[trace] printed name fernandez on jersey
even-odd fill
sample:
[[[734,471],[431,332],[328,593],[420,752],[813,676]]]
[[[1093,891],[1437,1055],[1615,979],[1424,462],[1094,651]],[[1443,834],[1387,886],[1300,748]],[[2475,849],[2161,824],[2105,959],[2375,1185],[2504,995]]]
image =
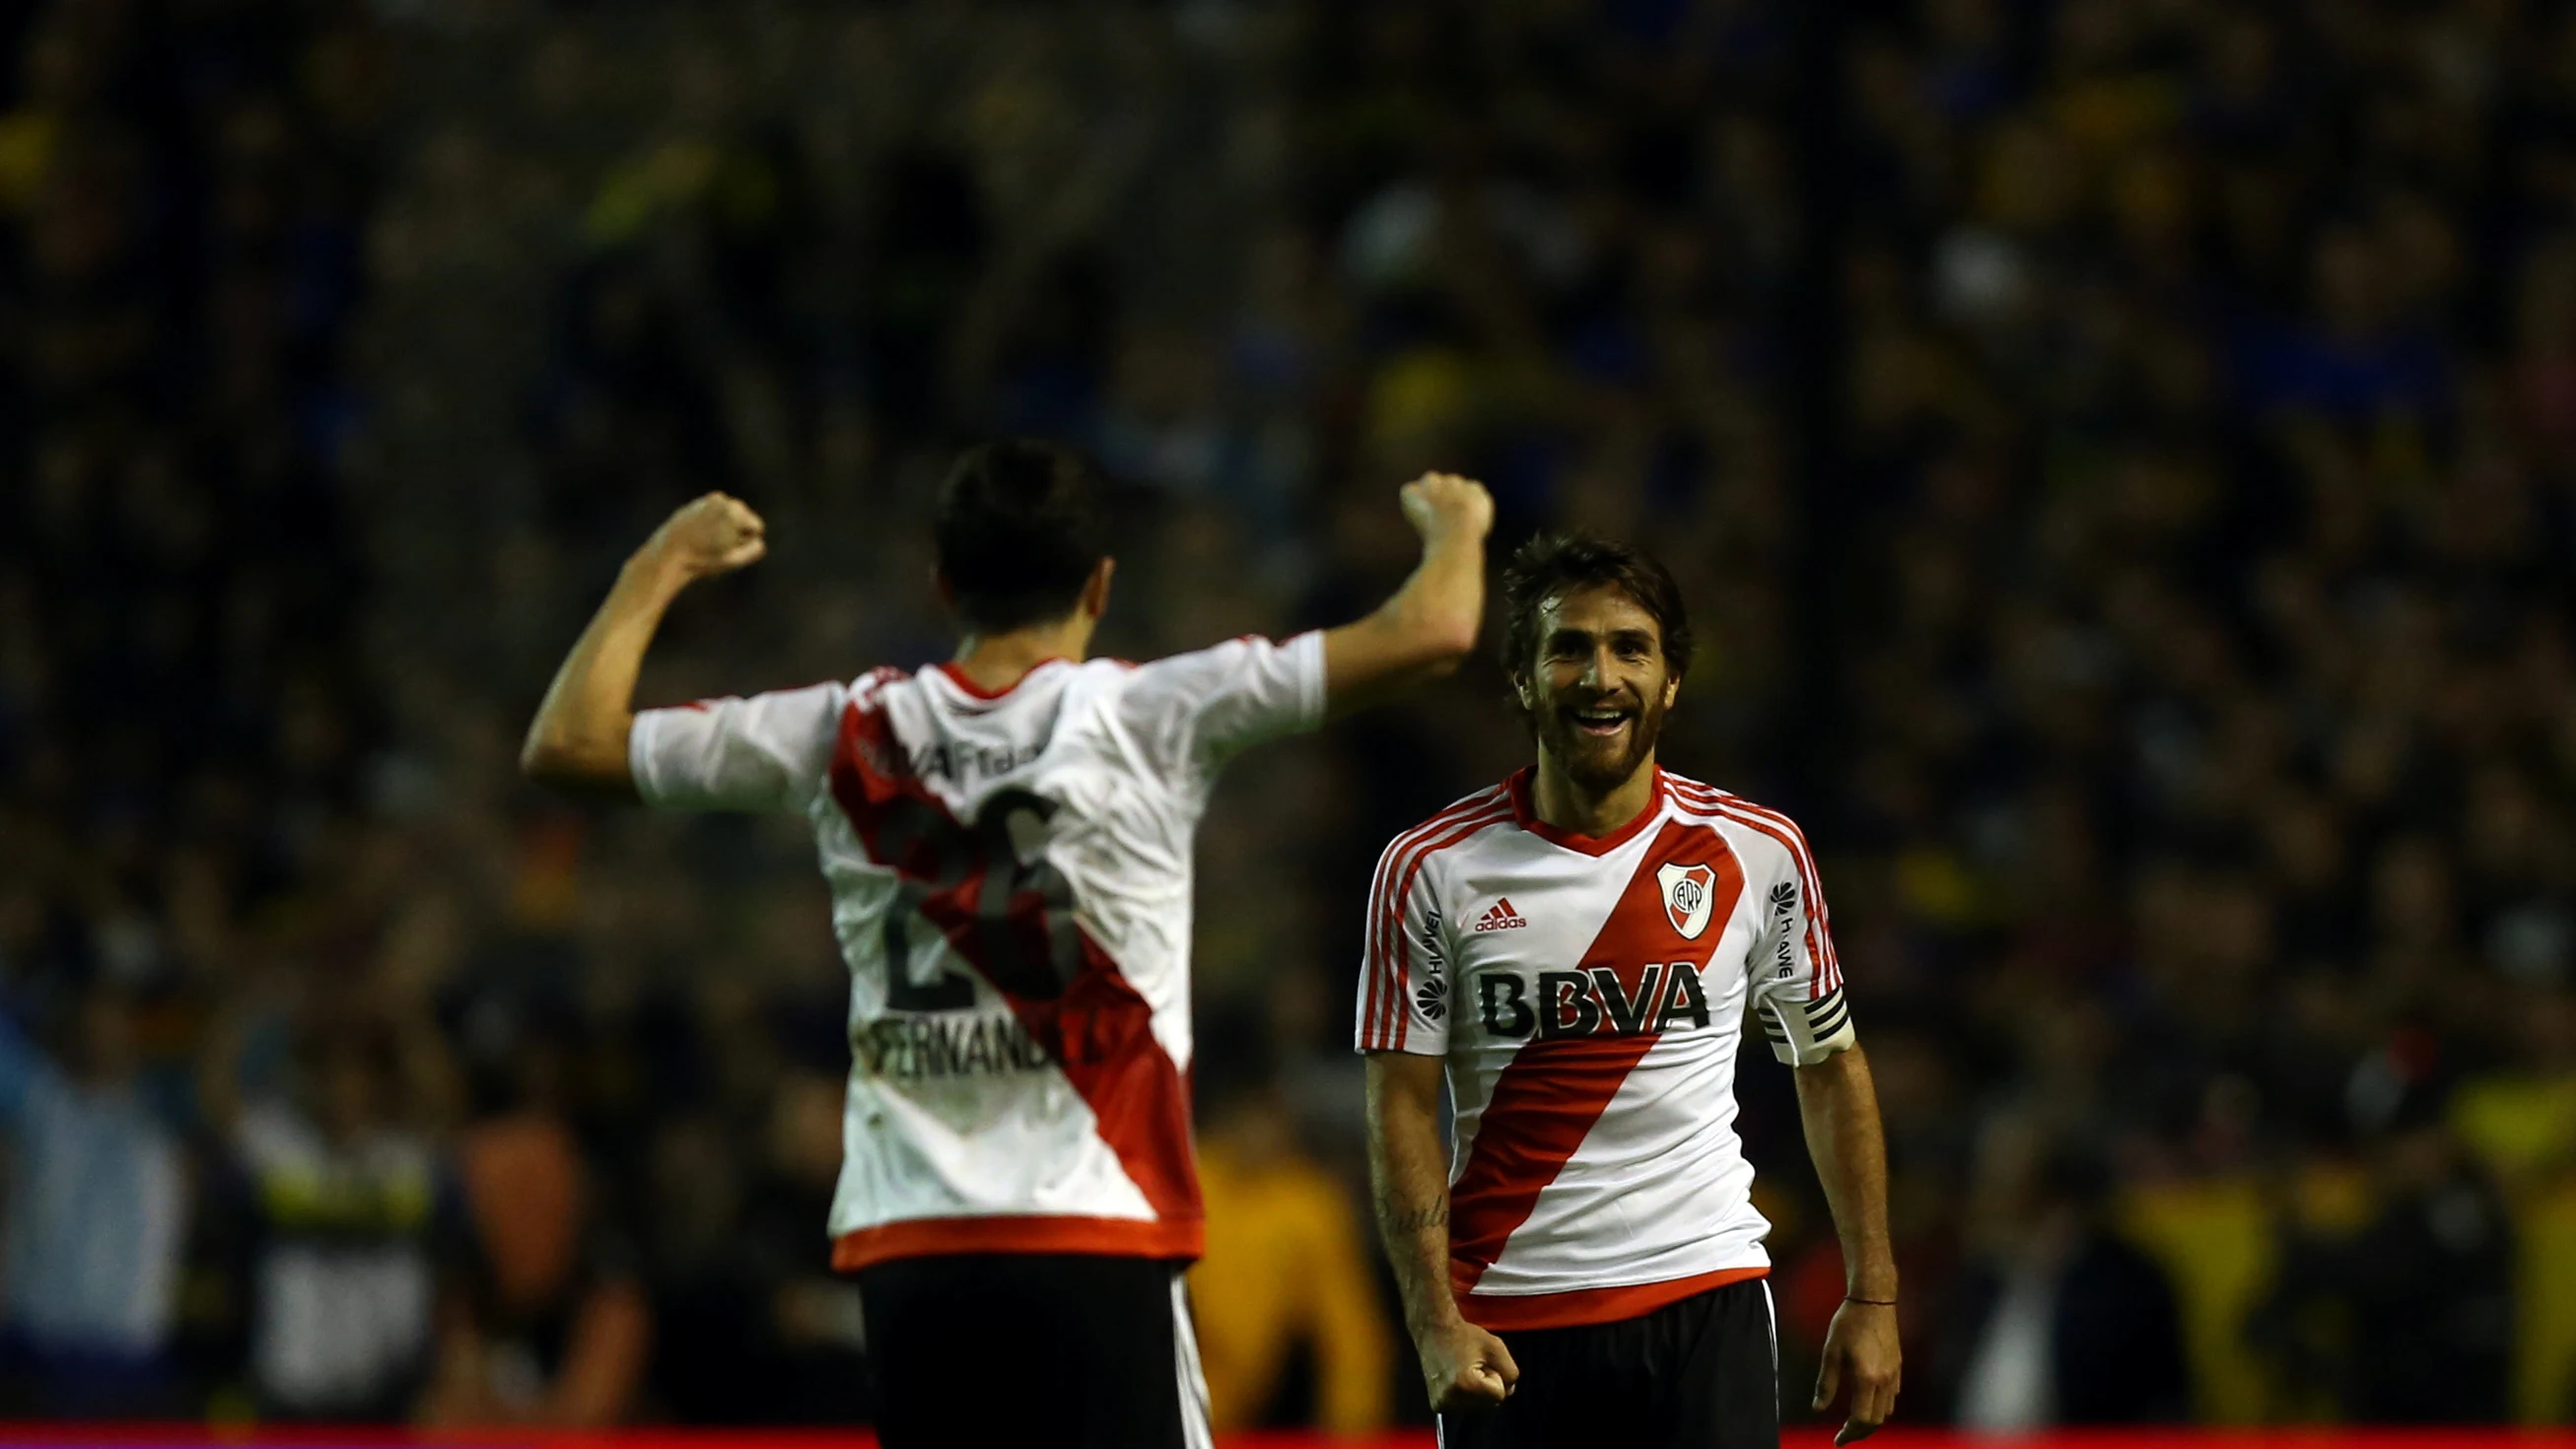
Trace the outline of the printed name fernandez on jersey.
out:
[[[1356,1036],[1359,1049],[1443,1056],[1456,1113],[1451,1195],[1452,1279],[1469,1319],[1494,1330],[1568,1326],[1639,1314],[1723,1282],[1767,1271],[1766,1222],[1750,1201],[1752,1173],[1733,1131],[1735,1071],[1747,1008],[1760,1012],[1772,1054],[1795,1065],[1821,1061],[1854,1040],[1813,859],[1786,817],[1699,783],[1659,771],[1653,803],[1631,824],[1600,839],[1567,834],[1534,818],[1527,770],[1396,838],[1382,857],[1373,890]],[[1453,979],[1456,1010],[1425,1010],[1424,987]]]

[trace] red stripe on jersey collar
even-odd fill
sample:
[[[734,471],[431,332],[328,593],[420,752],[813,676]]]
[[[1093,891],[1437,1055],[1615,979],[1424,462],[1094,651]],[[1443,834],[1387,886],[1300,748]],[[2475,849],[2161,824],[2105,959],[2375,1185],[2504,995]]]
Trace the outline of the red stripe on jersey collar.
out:
[[[973,699],[988,702],[1004,698],[1039,670],[1051,664],[1066,662],[1060,655],[1035,662],[1017,679],[997,690],[988,690],[978,685],[954,662],[939,662],[934,668],[952,684]]]
[[[1515,822],[1523,829],[1561,847],[1594,856],[1606,854],[1629,842],[1661,815],[1669,793],[1665,773],[1658,767],[1654,774],[1652,798],[1634,818],[1605,836],[1590,836],[1562,829],[1537,818],[1532,799],[1535,766],[1525,766],[1507,780]]]

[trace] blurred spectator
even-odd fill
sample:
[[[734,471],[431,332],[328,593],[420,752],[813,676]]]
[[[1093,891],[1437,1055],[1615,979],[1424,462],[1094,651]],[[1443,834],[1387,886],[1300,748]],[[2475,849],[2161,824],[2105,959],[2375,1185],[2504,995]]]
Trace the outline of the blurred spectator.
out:
[[[132,1002],[125,991],[96,981],[72,1003],[61,1053],[49,1056],[0,1018],[0,1118],[9,1129],[11,1157],[7,1206],[6,1343],[8,1382],[22,1412],[55,1415],[172,1413],[184,1404],[175,1353],[178,1298],[191,1195],[180,1137],[142,1089]]]
[[[2531,995],[2513,1031],[2512,1055],[2463,1083],[2451,1104],[2450,1119],[2462,1142],[2509,1190],[2530,1191],[2576,1168],[2576,989],[2563,988]]]
[[[765,1125],[763,1157],[753,1175],[753,1227],[771,1295],[764,1305],[777,1373],[773,1400],[753,1412],[788,1422],[850,1422],[864,1419],[870,1402],[869,1374],[863,1362],[868,1337],[856,1282],[830,1274],[825,1256],[814,1249],[814,1224],[827,1221],[832,1191],[843,1163],[844,1082],[839,1073],[799,1072],[781,1085]]]
[[[710,1116],[686,1117],[667,1126],[654,1149],[651,1255],[656,1331],[652,1383],[669,1411],[682,1421],[722,1423],[865,1423],[871,1400],[865,1329],[854,1284],[831,1278],[815,1245],[838,1167],[840,1083],[813,1075],[785,1090],[765,1141],[739,1142]],[[756,1166],[744,1160],[746,1146],[763,1158]]]
[[[1198,1070],[1200,1176],[1208,1214],[1207,1253],[1189,1274],[1190,1295],[1215,1426],[1221,1431],[1308,1423],[1339,1433],[1357,1434],[1385,1427],[1389,1413],[1391,1331],[1375,1280],[1371,1246],[1345,1181],[1330,1174],[1299,1146],[1292,1112],[1256,1035],[1214,1027],[1202,1031]]]
[[[2352,1077],[2351,1099],[2357,1130],[2370,1144],[2376,1208],[2350,1237],[2304,1237],[2290,1247],[2271,1314],[2300,1339],[2294,1360],[2322,1377],[2348,1417],[2359,1422],[2467,1424],[2502,1421],[2508,1414],[2513,1329],[2512,1230],[2503,1201],[2444,1121],[2445,1096],[2427,1040],[2411,1034],[2364,1061]]]
[[[590,1429],[623,1422],[635,1409],[648,1359],[651,1326],[643,1292],[614,1235],[604,1227],[566,1107],[569,1045],[545,1024],[530,1024],[504,1049],[486,1115],[462,1129],[455,1148],[458,1170],[480,1255],[470,1314],[447,1325],[438,1376],[422,1417],[440,1424],[514,1423]]]
[[[706,1121],[686,1121],[667,1127],[655,1150],[651,1249],[655,1290],[652,1310],[656,1325],[651,1381],[670,1413],[686,1423],[764,1423],[780,1398],[779,1348],[771,1318],[771,1268],[743,1239],[742,1172],[720,1127]],[[852,1378],[864,1377],[864,1367],[852,1365]]]
[[[1955,1419],[1964,1427],[1991,1432],[2027,1431],[2050,1426],[2180,1421],[2189,1413],[2189,1392],[2177,1304],[2160,1266],[2114,1231],[2109,1216],[2112,1183],[2107,1165],[2087,1150],[2062,1145],[2042,1151],[2039,1161],[2002,1162],[2017,1153],[1993,1141],[1987,1176],[2019,1177],[2021,1181],[1980,1181],[1979,1193],[2006,1197],[1987,1209],[1998,1216],[1985,1226],[1989,1254],[1955,1291],[1964,1363],[1956,1367]]]
[[[454,1323],[466,1310],[462,1292],[472,1250],[470,1222],[453,1163],[424,1129],[437,1109],[434,1059],[441,1050],[419,1024],[399,1025],[336,1000],[309,1011],[295,1027],[293,1071],[285,1092],[242,1100],[232,1081],[238,1069],[237,1038],[219,1031],[201,1084],[211,1122],[225,1148],[209,1207],[234,1267],[247,1389],[263,1415],[318,1419],[409,1419],[436,1366],[441,1322]]]
[[[2561,987],[2537,998],[2517,1025],[2515,1055],[2466,1080],[2454,1097],[2449,1119],[2461,1142],[2496,1180],[2515,1209],[2518,1230],[2515,1402],[2517,1417],[2534,1423],[2576,1417],[2576,992]]]

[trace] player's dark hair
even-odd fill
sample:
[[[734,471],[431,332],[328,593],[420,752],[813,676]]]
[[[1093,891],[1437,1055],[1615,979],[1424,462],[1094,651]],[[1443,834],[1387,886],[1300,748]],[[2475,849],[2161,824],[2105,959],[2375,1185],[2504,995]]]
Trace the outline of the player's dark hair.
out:
[[[1075,449],[1044,442],[1014,438],[969,448],[956,462],[940,487],[934,529],[937,566],[959,615],[971,630],[1001,632],[1062,618],[1074,610],[1085,584],[1107,551],[1108,493],[1098,468]]]
[[[1522,677],[1534,669],[1540,614],[1548,602],[1578,588],[1607,585],[1619,589],[1657,622],[1669,671],[1675,678],[1685,674],[1695,645],[1680,587],[1662,563],[1642,549],[1587,533],[1551,531],[1537,534],[1514,551],[1502,574],[1502,594],[1506,618],[1501,658],[1508,676]]]

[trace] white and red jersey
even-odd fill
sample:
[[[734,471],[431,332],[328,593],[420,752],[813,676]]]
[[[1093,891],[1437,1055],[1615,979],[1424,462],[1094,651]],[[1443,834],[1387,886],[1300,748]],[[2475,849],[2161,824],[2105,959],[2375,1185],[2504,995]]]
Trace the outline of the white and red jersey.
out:
[[[1796,1064],[1817,1063],[1854,1040],[1815,867],[1802,836],[1787,818],[1716,789],[1659,770],[1652,805],[1616,833],[1594,839],[1557,830],[1534,818],[1528,769],[1398,837],[1382,856],[1373,888],[1357,1027],[1359,1049],[1444,1056],[1457,1124],[1449,1209],[1453,1283],[1468,1319],[1493,1330],[1555,1327],[1632,1318],[1711,1287],[1767,1272],[1767,1222],[1750,1202],[1751,1171],[1735,1133],[1734,1075],[1747,1008],[1760,1008],[1775,1056]]]
[[[948,666],[639,714],[629,743],[633,778],[645,802],[662,807],[797,811],[810,821],[852,985],[844,1163],[831,1212],[835,1267],[854,1269],[891,1258],[963,1252],[1072,1252],[1189,1259],[1204,1237],[1184,1084],[1192,1055],[1189,970],[1194,832],[1220,764],[1247,744],[1319,724],[1325,706],[1322,636],[1308,633],[1282,644],[1247,638],[1138,667],[1110,660],[1041,663],[1007,692],[986,695]]]

